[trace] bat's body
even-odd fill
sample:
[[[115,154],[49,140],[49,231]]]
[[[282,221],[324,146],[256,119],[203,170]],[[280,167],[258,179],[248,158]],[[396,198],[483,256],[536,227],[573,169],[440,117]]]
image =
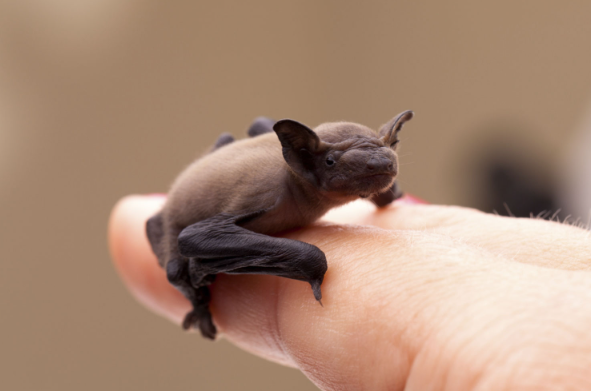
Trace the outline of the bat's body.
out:
[[[321,125],[314,131],[294,121],[284,120],[275,123],[267,119],[259,119],[249,130],[250,138],[234,142],[230,135],[222,135],[211,152],[192,163],[174,182],[163,210],[148,221],[147,231],[152,247],[172,284],[192,302],[194,309],[185,319],[184,327],[198,326],[205,337],[213,338],[216,332],[208,309],[210,284],[218,273],[241,274],[270,274],[307,281],[311,284],[317,301],[321,298],[320,288],[327,264],[323,253],[316,247],[302,242],[268,236],[286,230],[311,224],[332,208],[362,197],[368,197],[380,207],[401,195],[394,181],[397,171],[397,161],[395,152],[396,136],[403,123],[413,117],[411,112],[404,112],[383,127],[379,135],[365,126],[349,123],[334,123]]]
[[[335,205],[335,201],[328,199],[324,200],[313,184],[301,180],[290,171],[282,155],[280,142],[275,133],[268,133],[257,137],[240,140],[218,149],[196,161],[181,174],[172,186],[164,212],[177,225],[185,227],[193,223],[222,213],[239,214],[270,209],[267,213],[243,227],[260,233],[271,234],[309,224],[318,218]],[[240,169],[228,169],[231,167],[240,167]],[[239,198],[231,195],[240,194]]]

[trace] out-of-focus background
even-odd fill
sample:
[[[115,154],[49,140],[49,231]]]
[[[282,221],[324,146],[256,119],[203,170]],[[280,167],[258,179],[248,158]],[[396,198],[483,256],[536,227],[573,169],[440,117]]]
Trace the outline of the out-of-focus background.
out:
[[[165,192],[177,173],[225,131],[241,138],[252,119],[260,115],[293,118],[312,126],[326,121],[349,120],[377,127],[402,110],[413,109],[417,115],[402,132],[400,181],[404,190],[434,203],[451,203],[525,216],[546,212],[587,219],[591,205],[591,118],[588,114],[591,101],[591,1],[507,1],[472,2],[300,1],[201,2],[118,0],[8,0],[0,3],[0,354],[0,388],[8,390],[183,390],[312,390],[316,388],[299,372],[263,361],[222,341],[213,343],[187,333],[144,309],[128,294],[111,265],[106,244],[106,225],[110,209],[119,198],[130,193]]]

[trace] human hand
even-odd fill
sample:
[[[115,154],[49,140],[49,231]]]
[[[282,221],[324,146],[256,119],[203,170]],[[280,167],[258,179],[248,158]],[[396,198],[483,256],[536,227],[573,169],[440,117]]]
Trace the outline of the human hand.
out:
[[[307,283],[264,275],[218,276],[212,287],[211,309],[215,323],[224,337],[252,353],[300,369],[323,390],[496,390],[591,389],[591,338],[587,330],[591,323],[591,246],[588,231],[568,225],[533,219],[506,218],[458,207],[413,204],[411,199],[405,198],[378,212],[370,203],[360,201],[330,212],[319,224],[283,235],[315,244],[325,252],[329,267],[322,286],[324,307],[317,305]],[[144,232],[145,221],[163,205],[164,197],[134,196],[123,199],[114,209],[109,226],[109,240],[115,265],[133,295],[147,307],[179,324],[191,307],[188,301],[170,285],[151,251]]]

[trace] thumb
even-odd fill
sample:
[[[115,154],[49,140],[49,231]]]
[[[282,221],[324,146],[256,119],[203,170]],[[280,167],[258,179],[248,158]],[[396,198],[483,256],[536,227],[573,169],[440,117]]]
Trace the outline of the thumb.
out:
[[[480,339],[479,343],[471,341],[484,330],[503,330],[502,322],[517,314],[536,311],[531,299],[540,288],[528,286],[540,281],[542,272],[527,265],[515,263],[444,235],[410,230],[388,230],[367,226],[320,224],[289,233],[286,237],[312,243],[325,251],[329,265],[322,287],[324,308],[317,304],[308,283],[263,275],[219,275],[212,287],[211,311],[216,324],[224,337],[251,352],[274,361],[299,368],[322,389],[401,389],[407,381],[416,385],[445,380],[450,372],[455,373],[454,382],[458,390],[470,385],[486,369],[491,353],[481,343],[492,344],[493,338]],[[161,208],[164,198],[133,196],[120,201],[113,211],[109,228],[109,238],[113,260],[123,279],[137,299],[149,308],[179,324],[191,305],[170,285],[150,249],[144,230],[146,220]],[[554,270],[543,282],[546,287],[557,276]],[[520,286],[519,290],[506,287]]]
[[[340,373],[347,367],[358,366],[361,356],[349,352],[361,352],[367,347],[381,346],[387,357],[388,373],[394,368],[401,375],[408,370],[408,363],[404,353],[397,349],[384,348],[384,335],[377,330],[390,329],[375,316],[381,302],[365,287],[373,281],[349,276],[360,274],[368,276],[373,273],[371,264],[355,265],[339,255],[360,246],[380,229],[367,228],[362,231],[339,226],[322,225],[291,234],[291,238],[308,241],[324,236],[322,245],[328,256],[341,260],[332,262],[323,282],[324,308],[317,303],[308,283],[263,275],[219,275],[212,287],[211,309],[217,326],[223,336],[238,345],[258,355],[277,362],[302,369],[308,376],[330,365],[338,378],[345,379]],[[153,311],[179,324],[191,307],[188,301],[170,285],[151,250],[145,234],[145,222],[162,207],[165,198],[156,196],[129,196],[120,201],[113,210],[109,225],[109,243],[113,261],[122,279],[136,299]],[[347,381],[363,382],[367,385],[367,380],[356,372]],[[373,368],[372,376],[379,376],[377,368]],[[374,328],[374,332],[367,332],[368,327]],[[366,305],[371,301],[376,305]]]

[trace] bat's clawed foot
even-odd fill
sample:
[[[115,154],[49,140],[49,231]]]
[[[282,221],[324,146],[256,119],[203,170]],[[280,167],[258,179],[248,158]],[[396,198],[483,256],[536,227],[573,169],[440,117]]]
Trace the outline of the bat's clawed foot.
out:
[[[404,194],[398,185],[397,181],[395,181],[391,188],[382,193],[371,195],[370,201],[374,203],[377,207],[381,208],[386,206],[398,199],[402,197]]]
[[[212,320],[211,314],[207,308],[194,308],[191,312],[187,313],[183,321],[182,325],[183,329],[188,330],[191,328],[199,329],[203,337],[214,340],[216,336],[217,330]]]
[[[173,258],[168,262],[166,267],[167,277],[170,283],[178,289],[193,305],[193,310],[186,315],[181,326],[186,330],[193,328],[199,329],[205,338],[215,339],[216,332],[216,328],[212,320],[211,314],[209,310],[209,303],[211,299],[210,291],[208,287],[215,277],[214,275],[195,276],[195,272],[189,263],[195,263],[193,259],[188,261],[186,258]]]

